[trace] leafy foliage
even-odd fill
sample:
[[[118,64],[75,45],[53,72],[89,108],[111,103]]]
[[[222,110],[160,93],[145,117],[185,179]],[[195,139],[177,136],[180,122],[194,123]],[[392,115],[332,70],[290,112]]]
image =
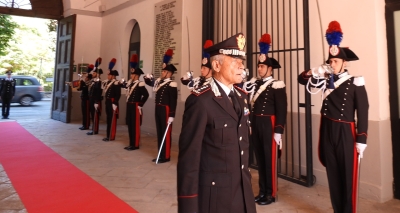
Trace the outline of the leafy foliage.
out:
[[[9,45],[10,40],[12,40],[13,36],[15,33],[15,28],[19,27],[18,26],[18,24],[13,21],[10,15],[0,14],[0,55],[2,56],[7,54],[6,49]]]

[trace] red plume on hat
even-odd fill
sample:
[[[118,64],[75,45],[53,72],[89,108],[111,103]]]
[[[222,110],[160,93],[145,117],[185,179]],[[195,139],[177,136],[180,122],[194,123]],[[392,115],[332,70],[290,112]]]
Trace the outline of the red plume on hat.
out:
[[[173,50],[172,49],[168,49],[165,54],[163,58],[163,63],[168,64],[171,59],[173,54]]]
[[[259,41],[260,52],[263,54],[267,54],[269,51],[271,43],[271,39],[270,34],[265,33],[267,34],[263,34]]]
[[[132,68],[136,68],[136,67],[138,63],[138,55],[137,54],[133,54],[131,57],[130,62],[130,67]]]
[[[210,54],[204,51],[206,49],[212,46],[213,46],[213,41],[211,40],[206,40],[206,41],[203,47],[203,58],[207,58],[208,59],[210,58]]]
[[[99,56],[96,60],[95,65],[93,66],[97,67],[101,64],[102,60],[101,56],[100,58]]]
[[[343,33],[340,25],[339,22],[335,21],[331,21],[333,22],[330,22],[327,30],[326,31],[326,39],[328,43],[330,46],[335,45],[339,46],[340,42],[341,42],[343,37]]]
[[[109,63],[109,68],[108,66],[109,70],[112,70],[115,65],[115,64],[117,60],[114,58],[113,57]]]

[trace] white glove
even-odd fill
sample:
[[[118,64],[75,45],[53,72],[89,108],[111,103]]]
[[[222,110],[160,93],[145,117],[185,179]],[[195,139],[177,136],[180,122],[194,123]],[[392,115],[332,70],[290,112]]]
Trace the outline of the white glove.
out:
[[[168,119],[168,123],[172,123],[174,119],[174,117],[169,117]]]
[[[321,65],[322,66],[315,67],[311,69],[311,74],[316,77],[322,77],[326,74],[324,73],[329,73],[325,66]]]
[[[280,145],[281,141],[281,134],[277,133],[274,133],[274,139],[278,146]]]
[[[99,105],[95,103],[94,106],[97,111]]]
[[[140,106],[138,106],[138,109],[141,116],[142,114],[142,107]]]
[[[117,105],[113,104],[112,103],[112,107],[114,111],[117,109]]]
[[[193,77],[193,75],[191,71],[188,71],[186,75],[188,77],[186,78],[190,78],[189,79]]]
[[[154,77],[150,74],[146,74],[145,77],[149,79],[153,78]]]
[[[356,143],[356,147],[357,151],[360,156],[360,158],[363,158],[363,153],[367,146],[367,144],[360,143]]]
[[[254,77],[250,79],[250,81],[252,84],[256,82],[255,81],[258,79]]]
[[[125,79],[123,78],[121,78],[120,82],[123,83],[125,82]]]

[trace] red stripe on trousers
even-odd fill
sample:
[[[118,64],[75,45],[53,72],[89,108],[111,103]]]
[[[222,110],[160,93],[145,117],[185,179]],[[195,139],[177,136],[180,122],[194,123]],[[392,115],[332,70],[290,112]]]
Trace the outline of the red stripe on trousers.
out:
[[[272,137],[272,141],[271,146],[272,144],[271,151],[272,152],[271,154],[272,160],[271,158],[272,166],[272,173],[271,171],[272,177],[272,197],[275,197],[276,195],[277,190],[276,169],[276,153],[277,145],[274,138],[274,132],[275,120],[275,116],[271,116]]]
[[[352,198],[352,212],[355,213],[357,212],[358,192],[358,155],[356,147],[356,140],[355,142],[356,135],[355,130],[355,126],[354,122],[351,123],[351,128],[354,141],[354,147],[353,166],[353,172]]]
[[[172,123],[171,123],[166,136],[165,141],[166,146],[165,159],[170,159],[170,146],[171,142],[170,140],[172,127]],[[166,118],[167,128],[168,126],[168,121],[170,109],[169,106],[165,106],[166,108]]]
[[[136,133],[135,135],[136,139],[135,137],[135,147],[139,147],[140,137],[140,116],[141,116],[138,108],[139,104],[140,103],[135,103],[135,112],[136,114],[135,119],[136,117],[135,124]]]

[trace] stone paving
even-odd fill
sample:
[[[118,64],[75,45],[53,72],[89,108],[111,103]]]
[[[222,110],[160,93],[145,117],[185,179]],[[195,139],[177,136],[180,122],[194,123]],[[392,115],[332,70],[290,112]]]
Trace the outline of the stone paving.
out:
[[[77,127],[81,126],[77,123],[67,124],[49,119],[27,119],[18,121],[21,125],[45,144],[73,164],[138,211],[145,213],[177,213],[176,184],[176,168],[178,151],[177,143],[172,143],[171,162],[155,165],[151,160],[156,157],[157,153],[155,136],[150,134],[142,133],[140,150],[128,151],[123,149],[128,143],[128,134],[126,125],[118,125],[116,140],[111,142],[102,142],[106,128],[103,122],[100,127],[100,135],[88,136]],[[317,184],[309,188],[279,179],[279,201],[268,206],[257,206],[257,213],[276,213],[280,212],[289,213],[318,213],[333,212],[330,202],[328,188]],[[27,212],[24,206],[1,165],[0,166],[0,213],[6,213]],[[385,203],[380,203],[360,198],[360,212],[365,213],[388,212],[400,212],[400,200],[392,200]],[[253,181],[253,190],[257,192],[258,179],[257,170],[251,170]]]

